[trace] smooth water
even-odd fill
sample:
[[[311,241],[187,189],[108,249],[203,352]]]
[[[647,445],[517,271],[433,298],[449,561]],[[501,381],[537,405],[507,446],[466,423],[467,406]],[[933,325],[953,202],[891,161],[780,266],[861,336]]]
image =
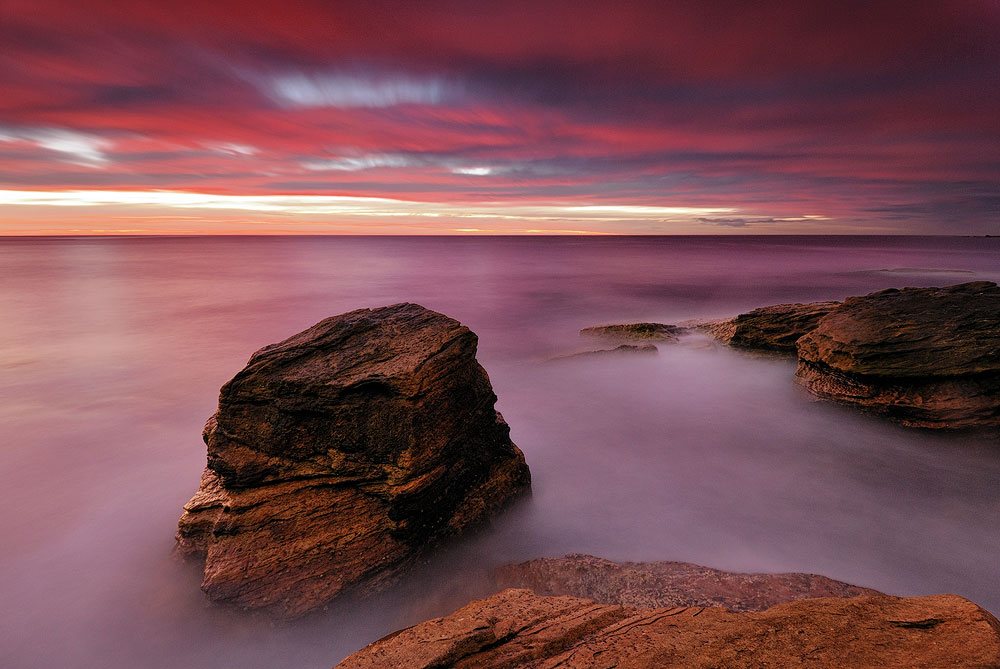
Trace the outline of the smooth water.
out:
[[[741,354],[698,337],[660,347],[659,355],[545,362],[551,356],[583,349],[577,330],[593,324],[637,320],[670,322],[726,315],[772,303],[840,298],[886,287],[1000,279],[1000,238],[358,238],[7,239],[0,247],[0,667],[329,668],[347,653],[401,626],[450,611],[485,591],[479,579],[493,564],[580,551],[618,560],[684,560],[732,570],[815,572],[896,594],[956,592],[1000,613],[1000,445],[985,437],[949,436],[907,430],[809,397],[792,382],[793,360]],[[208,605],[200,591],[198,569],[171,560],[175,523],[204,466],[201,426],[214,409],[218,390],[260,346],[285,338],[330,314],[410,300],[460,319],[480,335],[479,358],[489,372],[503,412],[533,471],[533,495],[480,533],[444,550],[398,588],[371,602],[334,605],[329,611],[283,627]]]

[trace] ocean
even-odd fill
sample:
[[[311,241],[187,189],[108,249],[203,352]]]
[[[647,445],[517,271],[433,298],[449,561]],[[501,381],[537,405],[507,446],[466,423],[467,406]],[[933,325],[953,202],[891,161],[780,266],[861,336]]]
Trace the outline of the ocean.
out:
[[[722,317],[775,303],[836,299],[890,287],[944,285],[974,280],[1000,280],[1000,238],[910,237],[253,237],[2,239],[0,248],[0,558],[0,667],[200,668],[331,667],[346,654],[398,628],[450,611],[489,591],[485,575],[494,564],[582,552],[617,560],[679,560],[735,571],[811,572],[901,595],[954,592],[1000,614],[1000,444],[987,436],[917,432],[809,396],[793,382],[794,359],[741,353],[699,336],[660,346],[657,356],[579,358],[552,364],[551,357],[593,348],[577,331],[594,324]],[[489,373],[513,439],[523,449],[533,475],[533,493],[480,531],[443,548],[387,594],[364,602],[335,603],[325,612],[283,625],[209,605],[199,589],[199,568],[172,560],[173,536],[181,507],[195,490],[206,458],[201,427],[215,409],[219,387],[242,367],[252,352],[336,313],[412,301],[454,317],[479,334],[479,359]]]

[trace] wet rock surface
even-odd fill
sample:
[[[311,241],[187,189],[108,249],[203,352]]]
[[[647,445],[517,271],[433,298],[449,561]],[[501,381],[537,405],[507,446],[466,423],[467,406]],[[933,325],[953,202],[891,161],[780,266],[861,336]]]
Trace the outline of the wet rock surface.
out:
[[[395,578],[426,546],[477,525],[529,486],[530,476],[521,451],[510,441],[509,428],[494,408],[495,397],[486,373],[476,360],[477,336],[457,321],[412,303],[374,309],[363,309],[330,318],[282,342],[262,348],[221,391],[218,411],[207,423],[204,434],[209,461],[198,491],[186,506],[179,522],[177,553],[205,561],[203,589],[211,599],[288,618],[316,609],[347,590],[360,595],[378,590]]]
[[[742,613],[704,607],[632,608],[568,596],[542,596],[527,590],[510,589],[474,602],[445,617],[430,620],[385,637],[342,661],[340,669],[457,667],[482,669],[517,668],[575,668],[732,667],[736,668],[785,667],[1000,667],[1000,622],[970,601],[954,595],[902,598],[883,596],[807,599],[782,604],[763,611]]]
[[[907,426],[930,428],[967,428],[1000,425],[1000,287],[990,282],[974,282],[942,288],[911,288],[887,290],[845,300],[841,306],[824,316],[813,330],[798,340],[798,381],[817,396],[853,405],[890,417]]]
[[[580,336],[614,342],[646,341],[653,342],[675,342],[686,329],[676,325],[646,322],[639,322],[588,327],[580,330]]]
[[[750,574],[727,572],[684,562],[619,563],[588,555],[571,555],[561,558],[544,558],[498,568],[494,574],[497,588],[527,588],[540,595],[568,595],[590,599],[603,604],[616,604],[644,608],[659,608],[675,606],[721,607],[734,611],[754,611],[766,609],[777,604],[797,599],[821,597],[847,597],[882,594],[873,590],[852,585],[817,575],[797,573],[775,574]]]

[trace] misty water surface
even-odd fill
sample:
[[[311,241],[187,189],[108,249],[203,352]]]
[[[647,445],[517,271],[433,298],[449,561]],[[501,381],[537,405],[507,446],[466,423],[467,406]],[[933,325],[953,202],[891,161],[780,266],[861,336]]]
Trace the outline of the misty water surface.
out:
[[[838,298],[886,287],[1000,279],[1000,239],[923,238],[425,238],[158,238],[0,241],[0,667],[330,667],[345,654],[401,626],[450,611],[485,591],[480,577],[493,564],[580,551],[620,560],[684,560],[732,570],[813,572],[898,594],[957,592],[1000,613],[1000,446],[984,437],[935,435],[906,430],[837,406],[813,401],[792,382],[792,360],[742,354],[697,337],[662,347],[658,356],[543,363],[552,356],[585,348],[576,332],[587,325],[634,320],[675,321],[732,314],[765,304]],[[479,534],[452,546],[389,594],[366,603],[334,605],[329,611],[284,627],[209,606],[198,589],[199,570],[170,560],[179,508],[194,491],[206,456],[200,429],[215,407],[218,390],[256,350],[334,313],[410,300],[458,318],[480,335],[479,357],[489,372],[503,412],[533,471],[533,495]]]

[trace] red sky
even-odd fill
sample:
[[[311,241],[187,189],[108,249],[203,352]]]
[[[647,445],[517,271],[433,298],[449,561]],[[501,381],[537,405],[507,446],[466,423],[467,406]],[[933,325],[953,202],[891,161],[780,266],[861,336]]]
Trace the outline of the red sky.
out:
[[[0,234],[111,233],[546,233],[1000,233],[1000,1],[949,2],[599,2],[231,1],[0,0]]]

